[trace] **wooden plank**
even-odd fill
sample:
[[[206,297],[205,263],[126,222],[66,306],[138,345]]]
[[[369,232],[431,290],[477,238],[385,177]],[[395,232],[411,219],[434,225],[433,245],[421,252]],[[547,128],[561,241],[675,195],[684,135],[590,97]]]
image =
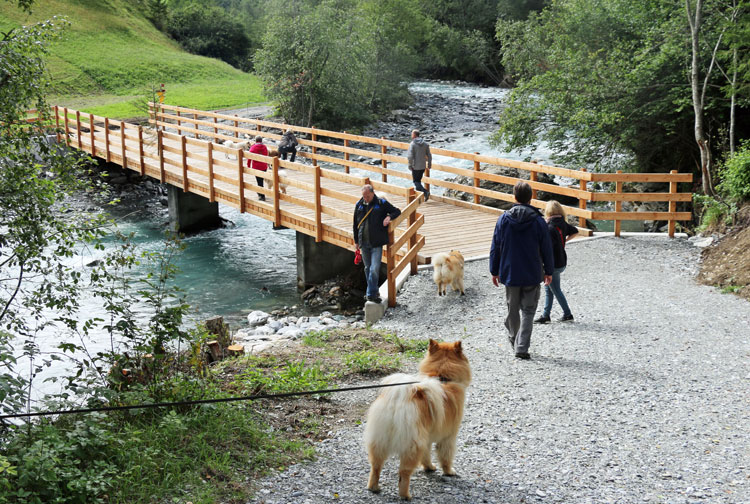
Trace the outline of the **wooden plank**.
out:
[[[213,161],[213,143],[209,142],[207,146],[208,169],[209,189],[209,202],[215,202],[214,174]]]
[[[594,182],[615,182],[619,181],[626,182],[692,182],[693,176],[689,173],[602,173],[592,174]]]
[[[603,220],[613,220],[617,219],[622,220],[632,220],[636,221],[655,220],[665,220],[688,221],[692,219],[692,212],[636,212],[594,211],[592,219]]]
[[[186,139],[183,135],[181,138],[181,144],[182,166],[182,173],[183,191],[188,193],[188,169],[186,147]]]
[[[675,202],[680,201],[684,202],[688,201],[692,201],[692,193],[624,193],[626,192],[605,193],[593,192],[591,201],[611,201],[615,202],[620,201],[653,201],[662,202],[671,201]],[[623,181],[617,181],[616,184],[623,184]]]
[[[668,222],[668,235],[670,238],[674,238],[675,231],[676,225],[676,221],[671,218]],[[668,208],[670,213],[676,213],[676,201],[670,199]],[[677,194],[677,182],[670,182],[669,190],[670,194]],[[669,173],[674,174],[678,174],[677,170],[673,170]]]

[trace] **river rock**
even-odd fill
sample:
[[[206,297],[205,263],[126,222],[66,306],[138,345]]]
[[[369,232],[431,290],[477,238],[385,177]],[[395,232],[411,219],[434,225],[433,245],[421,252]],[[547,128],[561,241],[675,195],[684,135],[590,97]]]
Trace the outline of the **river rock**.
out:
[[[248,324],[253,327],[266,323],[266,322],[270,316],[268,313],[261,311],[257,310],[252,312],[248,316]]]

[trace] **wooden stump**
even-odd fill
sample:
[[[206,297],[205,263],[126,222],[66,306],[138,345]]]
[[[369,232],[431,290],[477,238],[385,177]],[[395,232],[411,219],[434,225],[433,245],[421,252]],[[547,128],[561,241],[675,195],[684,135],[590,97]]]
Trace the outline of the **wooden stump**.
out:
[[[219,317],[208,319],[204,322],[207,330],[212,335],[216,336],[216,340],[222,348],[228,347],[231,343],[229,328],[228,324],[224,324],[223,317]]]
[[[227,352],[229,356],[238,356],[244,354],[244,346],[238,344],[234,344],[227,347]]]
[[[221,360],[223,357],[223,353],[222,348],[218,341],[213,340],[206,343],[208,351],[207,353],[210,358],[208,362],[213,362]]]

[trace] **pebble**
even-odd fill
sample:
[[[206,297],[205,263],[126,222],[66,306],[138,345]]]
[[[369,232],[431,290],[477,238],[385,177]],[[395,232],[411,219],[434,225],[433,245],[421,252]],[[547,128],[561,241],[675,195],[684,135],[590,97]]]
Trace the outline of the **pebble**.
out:
[[[405,338],[461,340],[472,367],[473,381],[468,391],[464,421],[459,433],[454,467],[460,476],[455,478],[416,471],[411,481],[412,502],[433,504],[525,503],[750,503],[750,417],[747,392],[750,388],[750,304],[745,300],[695,283],[701,250],[686,240],[639,236],[575,241],[567,245],[569,263],[561,282],[576,321],[534,326],[529,361],[515,360],[504,335],[505,306],[503,289],[492,286],[487,260],[466,263],[465,273],[466,296],[436,297],[431,270],[422,271],[408,279],[398,297],[398,305],[373,327]],[[315,461],[303,461],[257,482],[256,504],[300,502],[298,492],[312,503],[335,501],[360,504],[398,503],[398,461],[392,457],[383,469],[380,495],[366,491],[369,466],[362,442],[364,416],[345,419],[317,445]],[[358,402],[363,411],[378,392],[367,390],[333,396],[329,401]],[[556,302],[552,314],[553,321],[562,315]]]

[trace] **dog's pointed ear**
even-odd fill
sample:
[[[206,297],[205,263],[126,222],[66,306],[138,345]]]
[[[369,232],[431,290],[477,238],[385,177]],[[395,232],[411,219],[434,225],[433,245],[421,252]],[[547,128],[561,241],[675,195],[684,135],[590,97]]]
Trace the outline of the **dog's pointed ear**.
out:
[[[455,352],[459,354],[462,353],[462,342],[460,341],[456,341],[454,344],[454,348]]]
[[[429,353],[434,353],[439,349],[439,345],[435,340],[431,339],[429,341]]]

